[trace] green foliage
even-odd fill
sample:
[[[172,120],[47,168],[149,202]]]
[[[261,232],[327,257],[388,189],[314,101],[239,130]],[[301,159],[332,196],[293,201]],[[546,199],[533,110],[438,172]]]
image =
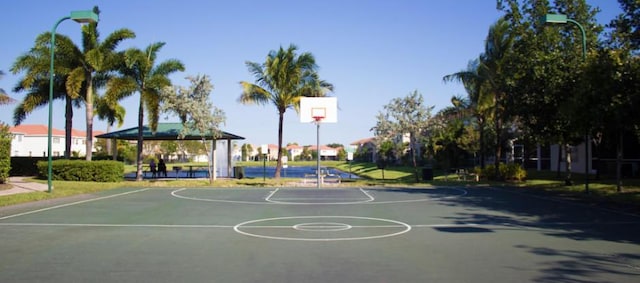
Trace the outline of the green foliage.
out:
[[[6,183],[8,179],[11,166],[11,144],[12,136],[9,129],[9,126],[3,123],[0,123],[0,184]]]
[[[123,180],[124,164],[117,161],[98,161],[90,162],[83,160],[56,160],[52,162],[52,180],[79,181],[110,182],[118,182]],[[48,162],[44,161],[39,161],[37,165],[40,177],[46,178],[48,169]]]
[[[499,171],[499,176],[496,176],[495,164],[492,164],[487,166],[483,169],[479,167],[475,167],[473,170],[475,174],[478,174],[480,178],[491,180],[497,180],[502,177],[504,180],[517,181],[524,181],[527,176],[526,170],[522,168],[521,164],[509,163],[511,164],[500,163],[498,173]]]
[[[279,116],[278,125],[278,148],[282,149],[284,112],[288,109],[298,109],[300,98],[304,96],[312,96],[317,97],[324,96],[329,92],[333,91],[333,85],[319,78],[317,71],[318,67],[312,54],[307,52],[297,55],[297,46],[291,44],[286,50],[281,46],[277,51],[273,50],[268,54],[265,63],[246,62],[249,71],[255,78],[255,84],[244,81],[240,82],[243,90],[238,100],[244,104],[252,104],[263,105],[271,103],[275,106]],[[282,154],[280,151],[274,177],[279,179],[282,166]]]
[[[404,141],[400,140],[408,135],[408,159],[413,166],[417,167],[418,160],[423,156],[419,153],[420,149],[421,139],[428,134],[432,122],[431,113],[434,107],[425,105],[423,97],[417,90],[412,92],[405,97],[392,99],[390,103],[384,106],[384,111],[380,111],[376,117],[376,124],[372,129],[378,141],[391,141],[394,143],[396,159],[401,159],[405,151],[401,146],[404,146]]]
[[[11,165],[10,176],[36,176],[38,173],[37,162],[47,160],[47,157],[11,157]]]

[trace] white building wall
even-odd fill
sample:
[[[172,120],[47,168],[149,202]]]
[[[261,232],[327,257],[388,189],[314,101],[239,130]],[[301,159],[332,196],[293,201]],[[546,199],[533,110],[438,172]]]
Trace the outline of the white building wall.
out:
[[[13,135],[11,146],[11,156],[20,157],[46,157],[48,149],[48,137],[39,135],[28,136],[18,133]],[[65,146],[65,140],[64,136],[58,136],[54,135],[52,138],[52,156],[56,157],[59,156],[64,156]],[[85,138],[72,137],[72,142],[71,151],[79,152],[79,156],[86,156],[86,147]],[[95,138],[94,140],[94,146],[95,144]]]

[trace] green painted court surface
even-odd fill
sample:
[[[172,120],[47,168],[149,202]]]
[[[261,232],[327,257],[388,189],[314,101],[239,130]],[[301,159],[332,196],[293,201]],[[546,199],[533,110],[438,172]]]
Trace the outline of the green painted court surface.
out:
[[[514,189],[480,188],[443,188],[426,189],[386,189],[382,188],[324,189],[257,188],[253,189],[124,189],[70,199],[9,207],[0,209],[0,282],[502,282],[640,282],[640,217],[619,212],[522,193]]]

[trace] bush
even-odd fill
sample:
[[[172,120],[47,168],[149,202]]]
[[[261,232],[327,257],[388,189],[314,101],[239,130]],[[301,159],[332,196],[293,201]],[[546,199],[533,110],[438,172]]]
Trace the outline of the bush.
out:
[[[11,168],[11,144],[12,136],[7,125],[0,123],[0,184],[3,184],[7,182],[9,177],[9,173]]]
[[[509,164],[499,163],[499,173],[501,177],[505,180],[518,181],[522,181],[526,179],[526,170],[523,169],[520,164],[511,163]],[[489,180],[496,180],[499,178],[495,174],[495,165],[491,164],[486,166],[483,170],[479,167],[475,167],[474,170],[480,177]]]
[[[52,162],[52,180],[79,181],[112,182],[123,181],[124,164],[117,161],[96,161],[74,160],[56,160]],[[41,177],[46,178],[48,171],[48,163],[45,161],[39,161],[37,164],[39,175]]]

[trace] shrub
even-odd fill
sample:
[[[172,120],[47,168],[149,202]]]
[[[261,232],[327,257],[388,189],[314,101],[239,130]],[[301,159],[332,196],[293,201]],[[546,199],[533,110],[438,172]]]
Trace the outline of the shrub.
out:
[[[96,161],[74,160],[56,160],[52,162],[52,180],[79,181],[112,182],[123,181],[124,164],[117,161]],[[48,163],[45,161],[39,161],[37,164],[40,177],[47,177]]]
[[[523,169],[520,164],[511,163],[509,164],[499,163],[499,173],[501,177],[505,180],[518,181],[523,181],[526,177],[526,170]],[[474,170],[480,177],[490,180],[497,180],[498,178],[495,174],[495,164],[487,165],[484,169],[480,169],[480,167],[475,167]]]
[[[45,161],[48,159],[45,157],[11,157],[11,167],[10,176],[34,176],[38,175],[38,170],[37,163],[40,161]]]
[[[11,168],[11,144],[12,136],[9,130],[9,127],[3,123],[0,123],[0,184],[3,184],[7,182],[9,177],[9,173]]]

